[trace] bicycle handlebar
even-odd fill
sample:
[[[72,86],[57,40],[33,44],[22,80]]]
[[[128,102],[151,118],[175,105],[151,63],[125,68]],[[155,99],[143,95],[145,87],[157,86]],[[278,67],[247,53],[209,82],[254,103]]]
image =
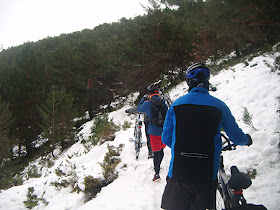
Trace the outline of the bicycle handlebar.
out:
[[[224,146],[223,146],[221,151],[228,151],[235,150],[237,146],[236,144],[231,143],[231,142],[228,137],[226,137],[222,132],[221,136],[227,141],[223,144],[228,144]]]
[[[229,144],[227,145],[221,148],[223,149],[220,151],[228,151],[235,150],[237,145],[233,144]]]

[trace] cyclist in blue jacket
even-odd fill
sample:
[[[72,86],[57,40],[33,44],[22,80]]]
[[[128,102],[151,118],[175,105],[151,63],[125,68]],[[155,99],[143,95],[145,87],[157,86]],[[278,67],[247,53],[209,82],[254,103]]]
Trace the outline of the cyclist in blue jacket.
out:
[[[217,182],[217,175],[222,144],[220,131],[223,128],[232,142],[238,145],[251,145],[252,141],[251,137],[240,129],[226,104],[220,100],[214,97],[209,94],[209,85],[210,69],[203,63],[195,63],[188,68],[185,75],[186,81],[189,87],[189,93],[177,99],[168,110],[163,128],[162,139],[163,143],[170,147],[172,156],[171,158],[167,180],[167,184],[164,191],[162,198],[161,208],[168,210],[194,209],[196,210],[213,208],[215,199]]]
[[[153,159],[155,172],[154,176],[152,180],[155,181],[159,181],[160,179],[160,174],[159,176],[161,162],[164,156],[164,152],[163,149],[164,149],[166,145],[162,143],[161,136],[163,128],[156,125],[151,121],[150,122],[148,128],[148,132],[150,135],[150,141],[152,150],[154,155],[153,154]],[[160,100],[159,91],[157,88],[155,88],[153,89],[148,90],[149,97],[148,100],[145,96],[141,99],[137,108],[138,111],[146,114],[149,118],[150,119],[152,119],[152,109],[153,103],[151,100]],[[168,108],[163,99],[165,111],[166,109],[166,112]]]

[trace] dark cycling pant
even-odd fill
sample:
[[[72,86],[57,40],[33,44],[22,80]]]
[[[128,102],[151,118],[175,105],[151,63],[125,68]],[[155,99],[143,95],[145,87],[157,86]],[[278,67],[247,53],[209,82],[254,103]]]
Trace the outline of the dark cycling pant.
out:
[[[198,210],[213,209],[216,196],[216,192],[217,182],[215,182],[208,184],[190,184],[182,183],[168,177],[167,180],[167,184],[164,191],[162,198],[161,207],[166,210]]]
[[[160,168],[161,163],[164,156],[164,152],[162,148],[161,151],[158,151],[154,152],[154,160],[153,158],[154,163],[155,173],[158,174],[159,174]]]

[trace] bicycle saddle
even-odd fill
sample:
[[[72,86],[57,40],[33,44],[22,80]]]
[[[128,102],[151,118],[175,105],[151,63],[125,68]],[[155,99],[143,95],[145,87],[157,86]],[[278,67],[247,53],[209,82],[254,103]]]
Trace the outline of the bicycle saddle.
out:
[[[229,180],[228,185],[229,187],[235,190],[238,190],[247,189],[252,183],[251,179],[245,174],[240,172],[236,166],[232,166],[230,170],[231,170],[231,176]]]

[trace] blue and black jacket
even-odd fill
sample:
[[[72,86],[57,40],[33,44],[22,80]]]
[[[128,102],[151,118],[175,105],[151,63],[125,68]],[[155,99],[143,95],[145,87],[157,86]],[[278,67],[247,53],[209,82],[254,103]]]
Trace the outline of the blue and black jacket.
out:
[[[244,145],[248,144],[248,138],[238,126],[235,120],[226,104],[220,100],[210,95],[207,89],[199,87],[195,87],[187,94],[181,97],[174,102],[168,110],[163,128],[162,139],[163,143],[170,147],[172,156],[169,169],[168,176],[184,183],[209,183],[217,179],[217,175],[219,164],[219,158],[222,146],[220,130],[223,128],[232,142],[238,145]]]
[[[149,117],[147,118],[152,119],[152,102],[151,100],[147,100],[144,98],[142,98],[139,103],[138,108],[137,106],[137,111],[140,112],[144,113]],[[161,136],[163,129],[162,127],[159,127],[150,122],[148,128],[148,133],[155,136]],[[150,98],[156,100],[160,98],[160,96],[158,95],[154,95]],[[165,108],[167,112],[168,108],[164,99]]]

